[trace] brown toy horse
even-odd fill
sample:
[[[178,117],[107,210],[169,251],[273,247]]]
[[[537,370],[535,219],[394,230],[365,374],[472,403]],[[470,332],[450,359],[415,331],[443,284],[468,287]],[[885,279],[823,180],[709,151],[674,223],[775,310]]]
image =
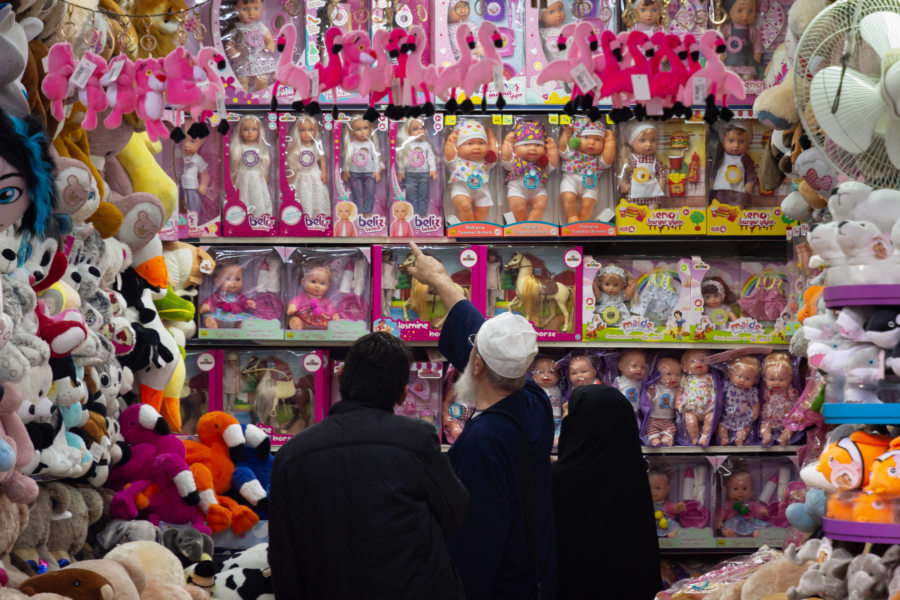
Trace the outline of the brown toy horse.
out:
[[[568,271],[552,277],[547,271],[545,263],[533,255],[516,252],[504,267],[505,270],[518,270],[515,285],[515,296],[507,307],[510,312],[517,310],[537,327],[543,329],[554,317],[552,309],[549,315],[544,316],[544,302],[548,300],[553,301],[563,318],[562,332],[573,331],[572,311],[568,309],[568,304],[573,295],[574,280],[570,283],[571,275]]]
[[[433,329],[440,329],[446,319],[446,312],[442,315],[435,315],[437,302],[439,298],[434,289],[410,276],[410,297],[402,304],[403,317],[405,321],[409,320],[408,312],[409,308],[417,313],[419,319],[428,320]],[[471,274],[469,270],[463,270],[451,275],[451,278],[466,298],[470,300]],[[406,272],[409,267],[415,265],[415,256],[410,253],[398,267],[399,271]]]

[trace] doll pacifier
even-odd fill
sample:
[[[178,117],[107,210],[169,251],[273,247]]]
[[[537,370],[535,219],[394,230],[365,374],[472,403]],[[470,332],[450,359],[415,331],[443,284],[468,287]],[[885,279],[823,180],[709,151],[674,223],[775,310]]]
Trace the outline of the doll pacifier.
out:
[[[353,153],[352,157],[352,161],[354,165],[358,167],[362,167],[366,166],[369,162],[369,153],[368,149],[363,148],[358,150]]]
[[[308,150],[304,150],[299,153],[298,160],[299,164],[304,167],[308,167],[314,164],[315,160],[315,155],[312,151]]]
[[[481,188],[483,184],[483,179],[481,175],[477,173],[474,173],[469,176],[467,180],[467,184],[470,189],[477,190]]]
[[[257,165],[260,160],[258,152],[255,150],[246,150],[242,155],[242,162],[248,167],[253,167]]]
[[[527,189],[532,190],[536,189],[540,183],[540,178],[537,173],[536,169],[531,168],[527,172],[524,177],[524,185]]]
[[[464,408],[460,403],[452,402],[448,408],[448,412],[451,418],[457,419],[461,419],[464,415]]]
[[[589,169],[582,175],[582,185],[587,189],[594,189],[597,184],[597,180],[595,172],[593,169]]]

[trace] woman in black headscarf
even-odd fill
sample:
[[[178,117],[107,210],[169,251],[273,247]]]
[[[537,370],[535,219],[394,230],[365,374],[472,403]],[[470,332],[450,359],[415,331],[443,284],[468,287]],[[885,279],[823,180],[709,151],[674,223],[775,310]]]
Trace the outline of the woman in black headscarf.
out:
[[[587,385],[576,389],[568,403],[568,415],[563,421],[558,447],[559,458],[553,470],[553,504],[557,530],[558,600],[609,598],[636,600],[652,600],[661,587],[658,542],[646,464],[642,455],[638,430],[632,406],[617,389],[604,385]]]

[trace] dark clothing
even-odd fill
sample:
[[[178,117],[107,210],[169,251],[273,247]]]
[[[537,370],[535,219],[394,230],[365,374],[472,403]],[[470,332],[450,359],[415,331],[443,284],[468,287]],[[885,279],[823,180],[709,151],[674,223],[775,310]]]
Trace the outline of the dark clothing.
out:
[[[558,446],[559,458],[553,469],[553,502],[557,532],[558,572],[558,599],[627,598],[631,600],[651,600],[661,588],[658,541],[646,464],[643,459],[637,426],[631,405],[617,389],[604,385],[589,385],[576,388],[569,403],[567,416],[563,421]]]
[[[555,598],[555,546],[551,499],[550,455],[554,436],[552,412],[547,395],[531,380],[524,387],[468,421],[463,432],[449,451],[450,460],[456,473],[469,491],[471,499],[469,515],[459,532],[447,538],[450,553],[462,577],[467,600],[498,599],[530,600],[534,587],[532,551],[528,543],[522,503],[522,433],[512,420],[496,411],[503,410],[513,414],[523,426],[528,442],[535,496],[540,577],[544,600]],[[451,310],[443,326],[439,344],[440,350],[460,372],[465,369],[471,350],[467,340],[470,334],[478,331],[485,319],[469,301],[460,301]]]
[[[428,599],[455,600],[463,598],[462,586],[446,549],[445,535],[457,529],[466,517],[469,496],[441,452],[434,428],[424,423],[345,400],[333,406],[327,419],[294,436],[275,456],[271,480],[268,552],[276,600],[314,599],[333,600],[365,598],[369,600]]]

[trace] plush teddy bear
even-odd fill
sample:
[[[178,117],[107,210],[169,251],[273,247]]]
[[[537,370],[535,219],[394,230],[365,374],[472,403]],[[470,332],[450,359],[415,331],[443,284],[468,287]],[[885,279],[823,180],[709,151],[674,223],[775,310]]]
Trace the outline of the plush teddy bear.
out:
[[[0,65],[0,107],[8,113],[17,117],[24,117],[30,114],[25,88],[20,82],[27,65],[28,53],[28,42],[38,36],[43,28],[43,23],[35,18],[27,17],[18,21],[11,5],[7,4],[0,9],[0,53],[4,58]]]
[[[48,549],[61,568],[73,562],[74,556],[84,545],[90,523],[90,513],[85,498],[76,487],[60,483],[58,490],[60,496],[55,498],[54,515],[50,525],[50,536],[48,542]]]
[[[200,600],[209,598],[209,594],[196,588],[191,589],[186,585],[183,568],[177,557],[168,549],[164,546],[155,542],[145,541],[134,541],[117,546],[106,555],[108,559],[128,559],[141,565],[146,578],[146,587],[141,600],[157,598],[163,599],[189,599]]]
[[[29,512],[28,524],[16,539],[11,552],[11,559],[14,565],[28,576],[36,575],[47,570],[57,570],[59,567],[56,560],[51,554],[47,545],[50,535],[50,527],[53,510],[54,495],[60,496],[64,493],[57,488],[63,484],[53,482],[40,484],[38,497],[30,507]],[[67,501],[69,496],[64,496]]]
[[[106,578],[95,572],[79,568],[72,568],[34,576],[26,580],[19,589],[30,597],[42,593],[50,593],[74,600],[114,600],[115,598],[112,586]]]
[[[0,490],[0,569],[5,570],[10,586],[16,586],[26,579],[27,575],[14,566],[10,556],[17,538],[25,529],[28,523],[29,515],[28,507],[22,504],[13,502],[7,495]]]
[[[14,455],[13,464],[9,465],[7,471],[0,473],[0,482],[4,491],[12,501],[26,504],[32,502],[37,498],[38,490],[36,482],[22,473],[22,469],[33,460],[34,449],[24,424],[18,414],[22,401],[22,397],[16,385],[12,383],[5,382],[0,385],[0,440],[12,448]]]

